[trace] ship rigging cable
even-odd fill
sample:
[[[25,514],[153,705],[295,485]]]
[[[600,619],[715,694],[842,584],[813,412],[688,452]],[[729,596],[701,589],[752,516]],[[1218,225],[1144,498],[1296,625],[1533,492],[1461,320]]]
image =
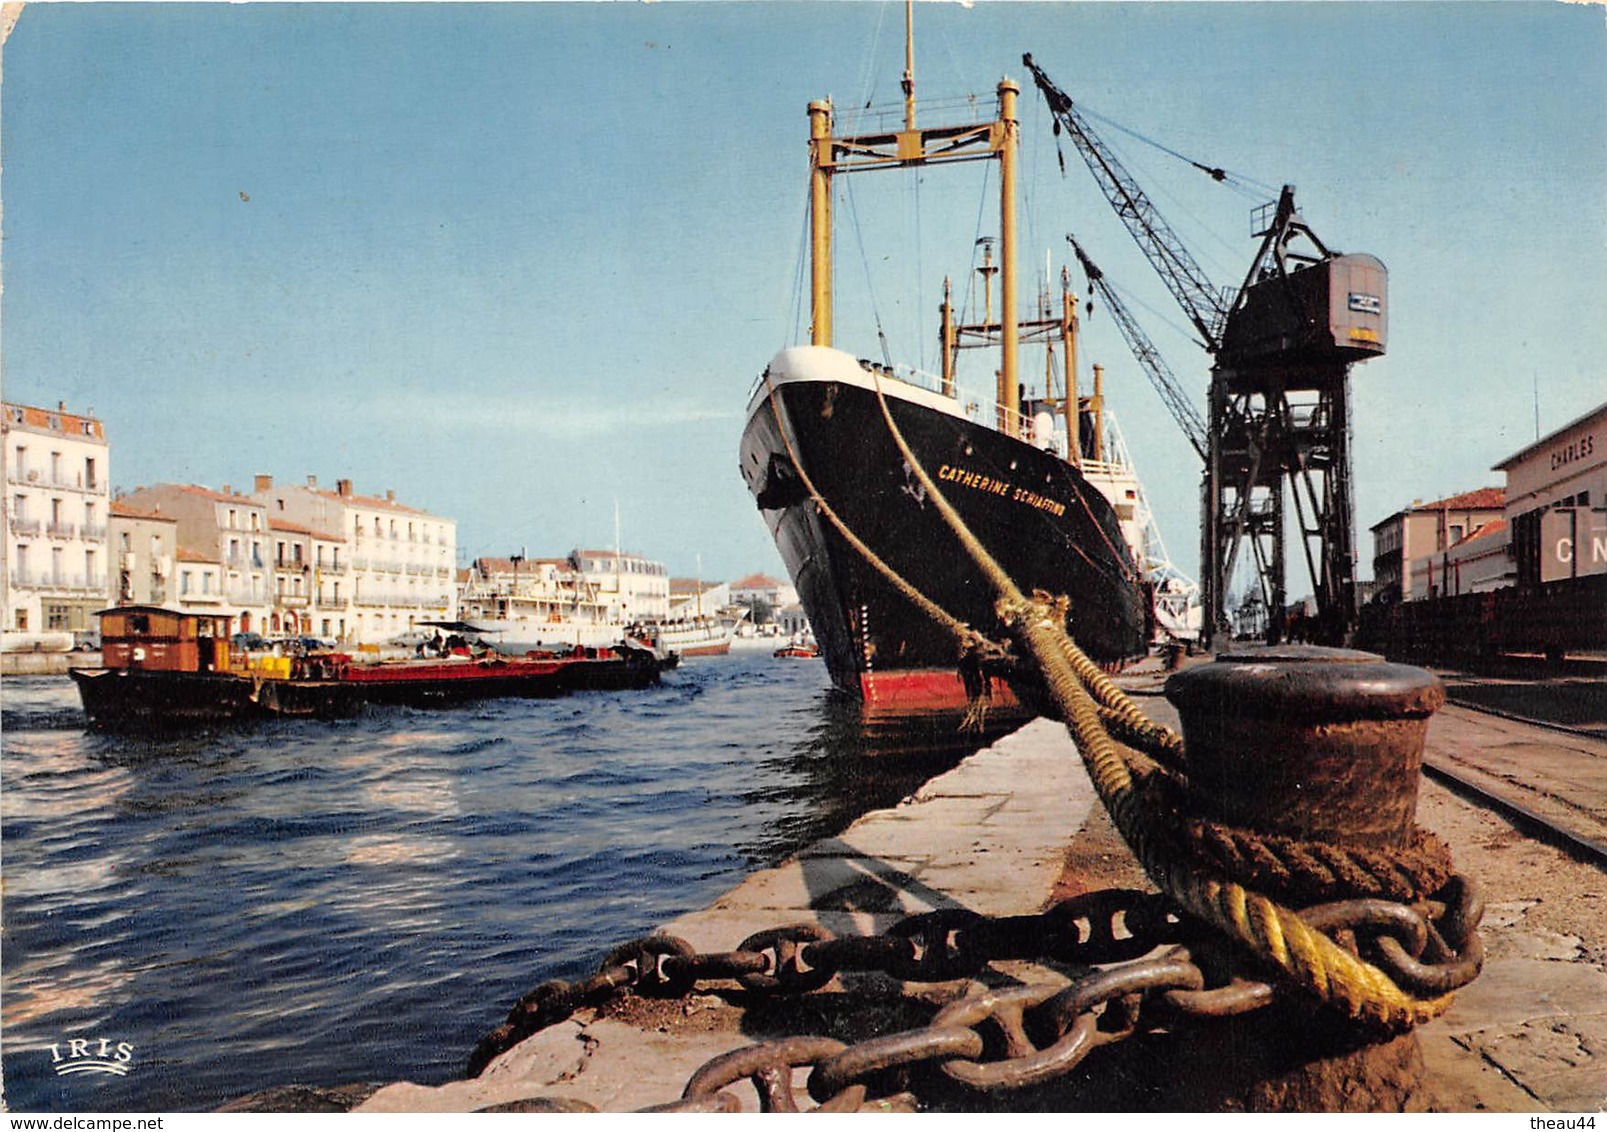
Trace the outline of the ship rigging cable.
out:
[[[1201,163],[1107,116],[1090,109],[1085,103],[1078,103],[1083,114],[1179,160],[1208,175],[1216,182],[1224,184],[1246,198],[1258,203],[1277,196],[1278,189],[1243,175]]]
[[[845,188],[854,233],[865,278],[867,292],[879,342],[882,350],[884,364],[891,368],[892,363],[888,341],[884,329],[877,299],[868,255],[865,248],[856,201],[850,181]]]

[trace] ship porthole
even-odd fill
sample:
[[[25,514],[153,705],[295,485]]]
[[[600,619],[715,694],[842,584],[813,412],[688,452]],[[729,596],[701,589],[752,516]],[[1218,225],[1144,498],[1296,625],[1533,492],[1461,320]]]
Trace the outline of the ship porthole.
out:
[[[1009,464],[1009,469],[1013,471],[1017,470],[1018,465],[1016,460],[1011,460]]]
[[[971,444],[967,443],[962,446],[962,453],[966,456],[970,456],[974,453]]]

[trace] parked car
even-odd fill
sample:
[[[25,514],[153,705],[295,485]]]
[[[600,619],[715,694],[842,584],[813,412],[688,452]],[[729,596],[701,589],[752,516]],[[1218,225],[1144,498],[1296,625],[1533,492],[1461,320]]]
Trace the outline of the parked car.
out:
[[[327,642],[314,636],[288,636],[267,639],[263,647],[276,651],[282,655],[304,655],[315,652],[328,650],[334,647],[333,642]]]

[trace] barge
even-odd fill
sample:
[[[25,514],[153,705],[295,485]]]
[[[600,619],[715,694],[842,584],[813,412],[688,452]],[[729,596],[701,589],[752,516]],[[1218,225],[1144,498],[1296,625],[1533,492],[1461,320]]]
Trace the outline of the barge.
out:
[[[91,727],[108,730],[141,730],[281,717],[339,718],[371,704],[434,707],[494,697],[546,698],[583,690],[623,690],[644,688],[658,681],[661,665],[650,651],[626,644],[532,652],[520,657],[464,649],[442,658],[361,663],[346,653],[333,651],[294,656],[254,656],[231,646],[228,616],[131,605],[101,611],[103,667],[72,671]]]

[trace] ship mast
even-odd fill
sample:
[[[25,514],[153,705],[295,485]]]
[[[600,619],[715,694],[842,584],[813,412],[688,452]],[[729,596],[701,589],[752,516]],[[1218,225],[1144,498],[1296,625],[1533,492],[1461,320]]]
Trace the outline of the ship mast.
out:
[[[1081,467],[1082,461],[1080,438],[1080,399],[1077,374],[1078,321],[1076,297],[1071,292],[1068,272],[1063,267],[1061,275],[1062,300],[1061,331],[1065,363],[1064,398],[1062,407],[1067,439],[1067,458],[1074,466]]]
[[[811,305],[811,343],[820,347],[832,345],[832,181],[836,174],[891,167],[913,167],[973,160],[998,160],[1000,168],[1000,229],[1001,319],[999,342],[1001,355],[997,396],[1006,433],[1019,433],[1019,333],[1017,324],[1016,205],[1019,128],[1017,113],[1019,86],[1006,77],[997,85],[998,111],[995,120],[980,124],[919,128],[916,124],[913,30],[913,0],[906,0],[906,66],[901,85],[904,95],[904,129],[895,132],[834,136],[833,108],[829,99],[809,103],[811,172],[810,193]]]

